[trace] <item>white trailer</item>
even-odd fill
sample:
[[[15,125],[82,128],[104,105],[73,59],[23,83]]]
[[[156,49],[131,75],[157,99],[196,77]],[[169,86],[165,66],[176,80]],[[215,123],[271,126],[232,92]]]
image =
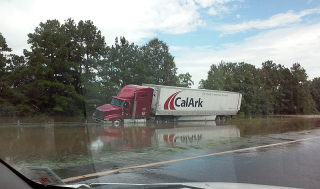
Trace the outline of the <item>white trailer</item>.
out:
[[[167,86],[147,84],[142,85],[153,89],[153,96],[151,106],[151,114],[156,118],[154,119],[169,121],[172,119],[181,121],[186,120],[210,120],[223,119],[227,116],[237,115],[235,114],[240,110],[242,94],[235,92],[213,90],[199,89],[192,89],[188,88]]]

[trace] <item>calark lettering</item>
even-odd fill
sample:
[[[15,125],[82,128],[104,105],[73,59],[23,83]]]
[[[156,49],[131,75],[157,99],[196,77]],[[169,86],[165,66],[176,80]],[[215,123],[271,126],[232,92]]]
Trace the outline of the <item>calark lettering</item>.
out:
[[[203,107],[202,105],[203,101],[201,101],[201,98],[198,98],[200,99],[195,101],[193,98],[188,99],[190,98],[187,98],[184,100],[181,99],[181,97],[179,97],[175,99],[175,106],[178,107]]]

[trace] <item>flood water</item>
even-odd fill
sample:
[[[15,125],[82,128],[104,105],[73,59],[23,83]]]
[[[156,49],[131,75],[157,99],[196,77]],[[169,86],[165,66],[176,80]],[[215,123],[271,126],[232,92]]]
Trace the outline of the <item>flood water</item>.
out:
[[[206,148],[206,144],[211,143],[222,144],[227,141],[235,141],[242,138],[277,133],[283,133],[316,129],[320,127],[320,119],[292,119],[294,118],[278,119],[247,119],[216,122],[184,122],[161,124],[148,123],[145,125],[132,126],[134,125],[127,125],[123,128],[119,129],[103,124],[86,124],[79,123],[65,124],[56,123],[41,125],[29,123],[25,125],[3,124],[0,125],[0,137],[1,141],[0,150],[0,157],[9,162],[16,165],[44,165],[51,168],[58,164],[61,166],[73,166],[77,163],[82,164],[87,161],[86,157],[97,157],[97,161],[103,161],[103,157],[108,157],[120,153],[138,153],[145,152],[149,150],[162,152],[167,150],[176,149],[189,149]]]

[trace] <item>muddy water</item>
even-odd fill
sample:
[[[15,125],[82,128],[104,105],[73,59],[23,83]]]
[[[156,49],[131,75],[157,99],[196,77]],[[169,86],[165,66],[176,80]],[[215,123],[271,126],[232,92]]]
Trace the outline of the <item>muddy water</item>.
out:
[[[130,156],[129,154],[145,152],[149,150],[160,151],[168,151],[176,149],[185,149],[183,150],[211,147],[209,144],[223,144],[243,138],[259,135],[290,132],[316,129],[320,127],[320,119],[295,119],[291,118],[281,119],[271,119],[252,119],[234,120],[222,122],[186,122],[162,124],[149,124],[136,126],[128,125],[121,129],[117,129],[107,125],[99,124],[57,124],[34,125],[32,124],[8,125],[2,124],[0,128],[0,137],[1,141],[0,150],[0,158],[17,165],[45,166],[53,168],[59,168],[84,164],[88,161],[108,161],[104,158],[116,158],[123,155]],[[96,159],[89,159],[86,157],[95,157]]]

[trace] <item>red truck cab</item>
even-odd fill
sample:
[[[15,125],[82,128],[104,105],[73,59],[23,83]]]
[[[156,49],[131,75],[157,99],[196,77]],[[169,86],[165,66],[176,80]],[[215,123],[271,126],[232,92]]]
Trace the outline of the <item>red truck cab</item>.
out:
[[[152,88],[135,85],[127,85],[118,92],[117,96],[113,96],[110,104],[107,104],[97,107],[93,115],[93,118],[100,121],[112,121],[115,126],[119,126],[123,121],[125,119],[139,119],[148,118],[150,115],[150,111],[153,92]]]

